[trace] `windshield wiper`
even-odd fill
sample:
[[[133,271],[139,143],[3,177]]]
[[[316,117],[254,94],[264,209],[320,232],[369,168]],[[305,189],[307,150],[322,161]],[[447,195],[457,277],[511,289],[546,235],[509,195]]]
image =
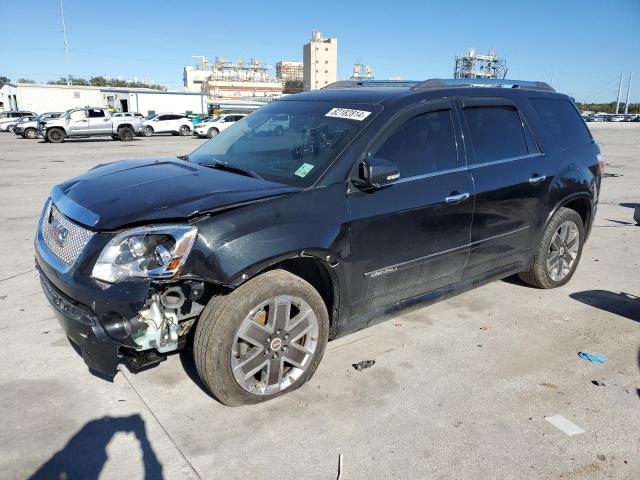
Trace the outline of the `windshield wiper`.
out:
[[[219,161],[212,163],[200,163],[199,165],[210,168],[213,168],[235,173],[254,178],[261,179],[263,178],[253,171]]]

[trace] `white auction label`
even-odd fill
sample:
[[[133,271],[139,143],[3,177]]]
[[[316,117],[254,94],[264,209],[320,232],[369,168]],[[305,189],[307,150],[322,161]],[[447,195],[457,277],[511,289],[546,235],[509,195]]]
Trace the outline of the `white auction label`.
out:
[[[333,108],[324,116],[330,117],[348,119],[362,121],[368,117],[372,113],[368,111],[357,110],[342,108]]]

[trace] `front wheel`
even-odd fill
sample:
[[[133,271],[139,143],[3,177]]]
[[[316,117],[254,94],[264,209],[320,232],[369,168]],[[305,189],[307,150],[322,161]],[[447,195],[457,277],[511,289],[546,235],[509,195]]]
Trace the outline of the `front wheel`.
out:
[[[154,131],[152,127],[150,126],[146,126],[143,131],[144,136],[147,137],[151,137],[154,133]]]
[[[51,143],[60,143],[64,141],[64,135],[65,137],[63,130],[62,130],[58,128],[53,128],[49,130],[48,130],[46,134],[46,139]]]
[[[296,389],[305,383],[314,373],[323,355],[328,338],[329,319],[326,307],[320,295],[309,283],[284,270],[274,270],[253,278],[227,295],[213,297],[199,318],[194,339],[194,358],[199,376],[215,397],[224,404],[234,406],[259,403]]]
[[[24,137],[29,139],[33,139],[37,138],[37,130],[33,128],[28,128],[24,133],[23,135]]]
[[[179,132],[178,132],[180,136],[186,136],[190,134],[191,132],[190,128],[188,126],[184,125],[182,125],[179,130]]]
[[[14,129],[14,126],[11,125],[7,127],[6,130],[7,132],[12,133]]]
[[[567,283],[572,277],[580,260],[585,236],[584,225],[581,217],[576,211],[563,207],[556,212],[545,228],[540,242],[535,249],[533,258],[528,270],[519,274],[520,279],[530,285],[546,289],[559,287]]]
[[[216,136],[219,132],[215,127],[213,127],[209,129],[207,133],[207,138],[211,139],[212,138]]]

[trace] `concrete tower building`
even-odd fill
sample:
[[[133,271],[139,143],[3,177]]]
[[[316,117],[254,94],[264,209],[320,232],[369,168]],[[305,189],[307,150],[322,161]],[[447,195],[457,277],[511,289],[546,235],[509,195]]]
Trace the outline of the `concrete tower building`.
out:
[[[321,32],[316,31],[312,31],[312,36],[310,42],[304,45],[303,53],[304,77],[304,91],[317,90],[337,80],[337,38],[324,38]]]

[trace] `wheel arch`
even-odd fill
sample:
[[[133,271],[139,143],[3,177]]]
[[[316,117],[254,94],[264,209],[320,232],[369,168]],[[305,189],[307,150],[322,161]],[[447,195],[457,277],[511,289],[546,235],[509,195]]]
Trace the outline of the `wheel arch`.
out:
[[[135,130],[133,126],[130,124],[128,123],[118,124],[117,128],[118,132],[121,128],[127,127],[131,129],[135,132]]]
[[[554,208],[550,210],[545,222],[545,228],[560,208],[568,208],[574,210],[581,216],[585,230],[585,231],[589,231],[593,217],[593,199],[587,192],[577,192],[567,196],[555,204]]]
[[[247,268],[235,276],[232,282],[232,288],[236,288],[250,279],[272,270],[281,269],[299,277],[313,286],[323,299],[329,315],[330,324],[329,335],[331,339],[336,334],[341,304],[341,264],[332,253],[319,250],[310,250],[308,251],[298,251],[276,257]]]

